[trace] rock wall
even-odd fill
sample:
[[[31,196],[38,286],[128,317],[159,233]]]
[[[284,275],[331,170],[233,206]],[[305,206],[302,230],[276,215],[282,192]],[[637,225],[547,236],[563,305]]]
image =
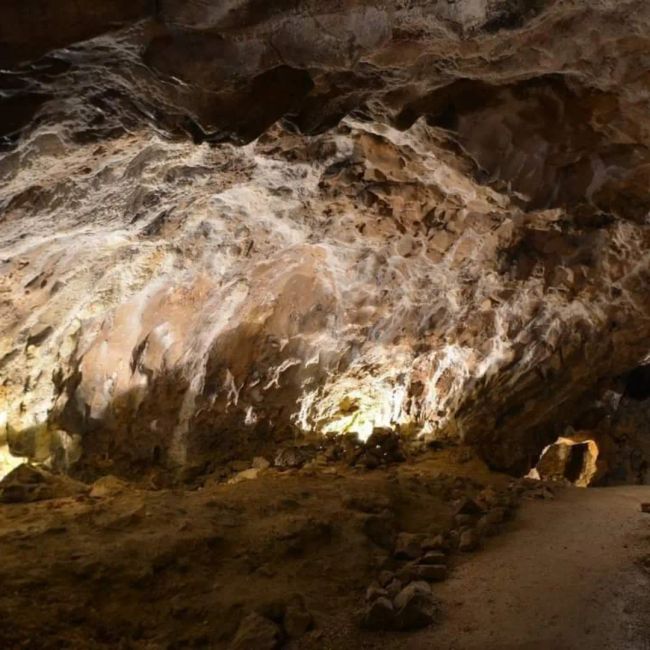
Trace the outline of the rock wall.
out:
[[[1,73],[0,242],[2,273],[0,361],[0,416],[12,454],[75,459],[79,443],[88,462],[188,464],[205,457],[239,455],[288,436],[354,431],[366,437],[375,425],[392,425],[436,438],[471,441],[496,468],[526,472],[556,435],[554,424],[586,405],[602,384],[647,360],[650,327],[647,121],[650,9],[645,2],[510,2],[484,0],[447,2],[179,2],[163,0],[154,5],[100,1],[87,14],[71,1],[48,24],[66,24],[44,40],[29,1],[13,4],[0,32]]]

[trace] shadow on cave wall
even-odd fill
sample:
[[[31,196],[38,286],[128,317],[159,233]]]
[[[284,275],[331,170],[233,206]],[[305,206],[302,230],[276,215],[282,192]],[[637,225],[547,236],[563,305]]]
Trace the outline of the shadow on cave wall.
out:
[[[80,459],[70,471],[87,479],[99,473],[114,473],[132,477],[156,467],[188,473],[207,470],[217,464],[258,455],[272,455],[276,446],[304,437],[293,421],[299,396],[299,385],[287,372],[285,389],[271,395],[258,410],[256,418],[251,418],[251,400],[244,397],[236,404],[229,403],[226,392],[212,393],[210,386],[220,385],[216,380],[223,368],[217,368],[207,378],[203,392],[196,392],[185,375],[179,371],[153,376],[145,389],[133,389],[112,398],[99,417],[91,417],[89,406],[77,398],[76,389],[81,379],[78,375],[70,379],[65,389],[69,397],[60,411],[52,414],[49,430],[61,429],[76,438],[80,445]],[[32,456],[38,437],[28,432],[27,437],[17,433],[15,440],[23,438],[20,445],[23,455]],[[191,412],[182,426],[184,405],[190,405]]]
[[[70,399],[62,411],[42,426],[10,434],[9,441],[13,453],[42,461],[48,459],[55,469],[89,481],[109,472],[127,478],[141,478],[159,470],[171,480],[180,477],[188,479],[233,460],[251,458],[257,455],[273,458],[279,446],[315,440],[294,426],[291,416],[295,411],[295,395],[284,394],[272,404],[265,404],[266,417],[254,423],[247,422],[247,408],[243,405],[227,410],[225,402],[212,400],[205,395],[190,394],[190,399],[196,399],[197,411],[188,422],[187,435],[179,437],[175,434],[181,413],[181,398],[190,387],[180,373],[170,373],[155,380],[144,395],[139,391],[129,391],[113,399],[99,418],[88,417],[87,408]],[[536,417],[525,413],[526,400],[505,409],[493,424],[494,429],[479,439],[468,440],[492,468],[519,476],[525,475],[538,463],[542,451],[558,439],[573,433],[598,441],[603,472],[598,485],[647,484],[650,480],[650,367],[642,367],[591,387],[568,405],[548,410],[537,425],[517,428],[514,421],[521,416]],[[503,460],[505,454],[515,460],[506,467]],[[182,463],[178,457],[180,444],[184,455]]]
[[[492,185],[498,190],[513,190],[520,194],[521,205],[530,211],[558,207],[573,208],[581,206],[585,218],[607,213],[642,222],[650,208],[650,200],[645,189],[650,178],[650,149],[633,136],[632,122],[625,124],[626,108],[619,97],[614,94],[582,87],[578,81],[557,73],[499,86],[470,79],[460,79],[411,102],[402,109],[396,120],[399,128],[408,128],[423,114],[429,124],[449,131],[477,164],[477,180]],[[611,128],[615,122],[623,130],[631,130],[627,143],[612,139]]]

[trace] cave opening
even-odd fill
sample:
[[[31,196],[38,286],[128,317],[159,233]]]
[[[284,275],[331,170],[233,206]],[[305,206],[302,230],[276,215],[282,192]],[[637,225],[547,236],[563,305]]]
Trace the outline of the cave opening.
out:
[[[596,441],[589,439],[585,439],[585,435],[578,435],[572,438],[562,436],[553,443],[544,448],[535,467],[530,472],[528,476],[542,481],[556,481],[562,483],[569,483],[578,487],[589,487],[602,478],[603,472],[602,458],[599,464],[600,451]]]
[[[590,452],[589,444],[586,442],[571,446],[564,471],[564,477],[572,483],[576,483],[585,472]]]

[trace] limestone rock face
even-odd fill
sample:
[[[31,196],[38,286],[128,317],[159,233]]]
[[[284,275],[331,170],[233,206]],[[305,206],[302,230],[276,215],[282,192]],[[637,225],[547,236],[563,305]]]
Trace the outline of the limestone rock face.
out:
[[[178,466],[212,455],[236,457],[286,435],[355,431],[364,437],[384,425],[477,445],[492,466],[526,472],[557,434],[551,423],[571,423],[611,380],[648,360],[650,324],[649,132],[650,5],[640,1],[477,0],[364,2],[293,0],[269,3],[254,0],[129,2],[61,2],[57,15],[37,11],[44,2],[8,0],[9,19],[0,24],[0,254],[2,301],[0,305],[0,412],[3,434],[13,454],[39,459],[56,458],[110,458],[116,463],[164,462]]]

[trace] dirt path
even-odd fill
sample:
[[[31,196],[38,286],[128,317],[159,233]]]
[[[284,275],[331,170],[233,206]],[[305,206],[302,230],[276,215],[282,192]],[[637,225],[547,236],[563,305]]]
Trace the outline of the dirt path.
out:
[[[556,500],[529,502],[521,508],[513,531],[490,542],[487,548],[456,568],[447,582],[437,591],[445,604],[445,621],[442,625],[386,646],[394,648],[453,650],[572,650],[588,648],[603,650],[650,650],[650,574],[639,566],[639,558],[650,555],[650,516],[640,513],[639,502],[650,500],[650,487],[621,487],[616,488],[563,491]]]

